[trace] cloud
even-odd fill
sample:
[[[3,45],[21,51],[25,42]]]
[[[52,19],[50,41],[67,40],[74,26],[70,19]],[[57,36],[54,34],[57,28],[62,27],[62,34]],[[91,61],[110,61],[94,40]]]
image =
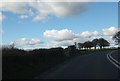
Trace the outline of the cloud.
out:
[[[85,43],[83,42],[87,41],[91,40],[91,38],[79,37],[80,38],[76,38],[71,41],[76,42]]]
[[[96,31],[91,32],[87,31],[85,31],[81,33],[81,37],[88,38],[94,36],[98,36],[100,34]]]
[[[70,30],[66,29],[61,29],[63,30],[47,30],[43,33],[44,37],[48,38],[54,41],[58,41],[71,40],[77,37],[78,37],[78,35],[74,33]]]
[[[109,40],[107,41],[111,43],[109,44],[115,44],[115,42],[112,38],[112,36],[110,36],[107,38]]]
[[[21,14],[20,19],[27,19],[28,17],[28,15],[22,15]]]
[[[38,14],[34,17],[33,21],[45,20],[48,19],[48,15],[42,14],[44,15],[40,14]]]
[[[4,2],[2,3],[2,7],[1,5],[3,11],[11,12],[17,14],[25,14],[29,13],[29,10],[25,7],[27,6],[27,2],[14,2],[15,1],[13,0],[13,2]]]
[[[31,6],[38,11],[34,14],[36,14],[34,19],[40,20],[45,19],[46,19],[50,16],[54,16],[59,18],[70,17],[78,16],[83,12],[86,10],[86,6],[85,3],[77,2],[78,3],[68,2],[45,2],[41,3],[35,3],[37,4],[33,3],[29,5]]]
[[[29,46],[34,45],[32,46],[37,45],[44,43],[38,39],[33,39],[35,38],[32,39],[23,38],[19,39],[14,42],[16,46]]]
[[[59,41],[53,41],[53,43],[57,46],[65,46],[74,45],[76,41],[77,42],[84,43],[86,41],[90,40],[90,38],[84,38],[78,37],[80,38],[75,38],[71,40],[66,40],[58,42]]]
[[[44,37],[49,38],[47,39],[51,39],[51,42],[49,44],[49,48],[51,44],[52,47],[67,46],[72,45],[76,42],[79,42],[84,43],[85,41],[92,40],[92,37],[98,37],[99,35],[100,34],[96,31],[91,32],[87,31],[85,31],[81,33],[78,34],[73,32],[72,30],[64,29],[60,30],[47,30],[43,33]]]
[[[111,27],[103,29],[103,35],[108,36],[113,36],[118,30],[119,29],[114,27]]]
[[[0,12],[0,22],[1,22],[6,18],[5,15],[4,16],[2,12]]]
[[[99,35],[98,31],[95,31],[91,33],[93,34],[91,35],[95,36],[99,36]]]
[[[48,44],[49,48],[50,46],[53,47],[57,47],[64,46],[62,47],[72,45],[76,42],[79,42],[84,43],[86,41],[92,39],[86,36],[87,35],[83,36],[82,36],[79,34],[72,32],[72,30],[64,29],[61,30],[47,30],[43,33],[44,37],[49,38],[47,39],[51,39],[50,43]],[[98,35],[97,31],[93,31],[95,32],[90,32],[90,35],[95,36],[91,34],[94,33],[96,35]]]
[[[30,2],[31,1],[25,2],[18,2],[15,0],[10,1],[12,2],[7,1],[9,2],[3,2],[1,7],[0,5],[0,7],[4,12],[11,12],[15,14],[20,14],[25,15],[23,14],[31,15],[32,13],[33,20],[43,20],[47,19],[51,16],[54,16],[59,18],[68,17],[73,17],[80,16],[82,12],[83,13],[86,9],[86,3],[78,2],[73,2],[75,3],[71,2],[36,2],[38,1]]]
[[[90,38],[75,38],[71,40],[55,41],[51,41],[47,44],[44,45],[44,47],[49,48],[57,47],[61,47],[66,48],[67,46],[74,45],[76,41],[78,44],[78,42],[83,43],[86,41],[90,40]]]
[[[59,42],[57,41],[52,41],[52,45],[56,46],[57,47],[66,46],[73,45],[75,43],[71,40],[66,40],[62,41]]]
[[[86,8],[85,4],[80,2],[76,3],[70,2],[61,2],[57,3],[58,2],[54,3],[47,3],[48,7],[49,5],[53,13],[56,17],[64,17],[75,16],[79,16],[83,11],[84,13],[84,11]]]
[[[85,31],[81,33],[81,36],[84,37],[90,37],[91,35],[92,34],[88,31]]]

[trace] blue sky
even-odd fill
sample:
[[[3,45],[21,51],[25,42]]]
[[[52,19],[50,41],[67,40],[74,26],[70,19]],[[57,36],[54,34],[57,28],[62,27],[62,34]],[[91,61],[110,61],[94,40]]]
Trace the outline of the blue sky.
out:
[[[40,9],[42,10],[38,10],[39,6],[35,6],[34,3],[30,8],[32,12],[26,13],[20,13],[18,9],[19,9],[23,8],[23,5],[19,4],[17,7],[17,5],[16,3],[13,2],[12,4],[16,4],[14,7],[16,6],[16,8],[12,9],[11,5],[9,4],[7,8],[7,6],[3,7],[3,11],[2,15],[6,16],[5,17],[2,21],[2,32],[3,30],[2,37],[2,43],[5,44],[9,44],[12,42],[14,42],[18,48],[34,48],[50,47],[65,46],[73,44],[75,41],[78,42],[82,42],[87,40],[91,40],[94,38],[104,37],[109,41],[111,42],[111,32],[116,32],[118,25],[118,3],[116,2],[97,2],[84,4],[84,2],[80,7],[79,4],[75,5],[74,6],[72,1],[71,5],[66,6],[67,3],[64,4],[64,6],[60,4],[56,3],[53,5],[52,3],[48,4],[50,3],[46,4],[53,7],[49,9],[43,4],[42,8],[40,5]],[[24,9],[29,9],[29,7],[25,5]],[[93,33],[95,31],[97,32],[94,36]],[[90,35],[93,38],[89,38]],[[69,9],[69,7],[72,8],[74,9]],[[67,12],[64,10],[68,10]],[[41,5],[41,3],[38,4]],[[58,8],[57,9],[57,10],[54,9]],[[81,11],[78,10],[82,9],[81,10]],[[20,8],[18,7],[19,6],[20,6]],[[45,13],[44,11],[45,8]],[[59,11],[62,10],[64,11]],[[63,34],[64,34],[66,35],[62,35]],[[83,12],[82,10],[83,8]],[[106,31],[106,35],[105,33]],[[67,34],[68,32],[68,36]]]

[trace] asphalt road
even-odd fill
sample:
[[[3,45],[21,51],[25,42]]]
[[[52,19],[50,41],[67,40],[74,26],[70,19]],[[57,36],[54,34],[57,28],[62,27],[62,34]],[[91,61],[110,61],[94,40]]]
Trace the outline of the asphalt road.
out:
[[[97,52],[87,55],[79,56],[73,59],[67,63],[64,64],[49,72],[46,72],[39,76],[35,77],[35,79],[119,79],[120,75],[120,69],[114,65],[114,62],[113,64],[111,60],[110,62],[109,55],[108,57],[106,56],[111,54],[109,53],[113,54],[111,56],[119,52],[103,51],[101,52]]]
[[[112,54],[110,55],[115,59],[120,62],[120,53],[119,55],[120,50],[119,52],[117,51],[116,51]]]

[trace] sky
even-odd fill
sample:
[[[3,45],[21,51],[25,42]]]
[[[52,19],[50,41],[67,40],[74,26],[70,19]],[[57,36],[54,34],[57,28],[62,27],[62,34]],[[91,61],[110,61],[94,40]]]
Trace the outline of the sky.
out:
[[[66,46],[73,45],[75,41],[76,42],[80,42],[82,43],[88,40],[92,40],[95,38],[100,38],[102,37],[109,41],[113,46],[114,42],[111,37],[118,31],[118,3],[116,2],[66,2],[5,2],[7,3],[2,3],[2,6],[0,6],[0,11],[1,9],[0,16],[0,22],[1,27],[0,28],[0,32],[2,37],[0,38],[1,40],[0,42],[4,45],[8,45],[14,43],[17,48],[27,49],[44,48],[58,47],[60,46],[64,47]]]

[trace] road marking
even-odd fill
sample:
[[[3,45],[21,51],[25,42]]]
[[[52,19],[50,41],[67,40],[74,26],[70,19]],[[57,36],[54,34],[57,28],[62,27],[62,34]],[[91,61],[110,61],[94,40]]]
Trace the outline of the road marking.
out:
[[[116,51],[112,51],[112,53],[110,53],[109,57],[114,61],[120,65],[120,63],[111,56],[113,52],[114,52]]]
[[[107,59],[114,65],[118,68],[120,69],[120,66],[118,64],[120,64],[120,63],[111,56],[112,53],[116,51],[113,51],[107,54]],[[118,63],[118,64],[117,64]]]

